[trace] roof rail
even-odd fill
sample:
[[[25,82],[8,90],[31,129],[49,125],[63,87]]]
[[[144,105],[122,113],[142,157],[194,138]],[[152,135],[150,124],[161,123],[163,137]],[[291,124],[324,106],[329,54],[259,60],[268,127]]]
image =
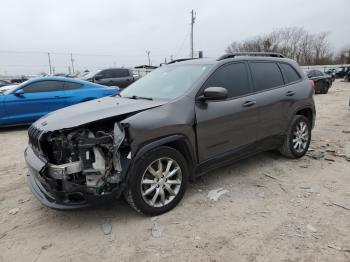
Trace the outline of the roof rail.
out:
[[[284,58],[284,56],[282,54],[270,52],[234,52],[236,53],[225,54],[219,57],[217,60],[218,61],[230,58],[233,58],[237,56],[256,56],[273,57]]]
[[[184,58],[180,59],[176,59],[169,62],[166,64],[173,64],[173,63],[185,61],[190,60],[199,59],[197,58]]]

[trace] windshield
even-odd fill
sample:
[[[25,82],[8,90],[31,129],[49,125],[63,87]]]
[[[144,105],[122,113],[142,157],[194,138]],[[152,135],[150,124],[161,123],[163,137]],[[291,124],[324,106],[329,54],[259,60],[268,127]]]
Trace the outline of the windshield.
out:
[[[192,85],[206,72],[213,66],[211,65],[205,65],[181,65],[167,66],[161,67],[153,71],[131,85],[121,92],[121,96],[128,97],[138,97],[158,99],[173,99],[178,97],[182,95],[191,88]]]
[[[81,77],[80,79],[85,80],[89,79],[95,76],[97,73],[101,71],[102,70],[95,70],[97,71],[92,71]]]

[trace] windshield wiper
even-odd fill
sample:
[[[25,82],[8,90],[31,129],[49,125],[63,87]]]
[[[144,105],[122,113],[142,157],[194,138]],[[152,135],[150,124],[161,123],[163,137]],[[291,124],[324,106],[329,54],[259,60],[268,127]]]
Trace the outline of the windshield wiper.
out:
[[[134,95],[130,97],[126,97],[126,98],[133,99],[140,99],[149,100],[153,100],[153,98],[147,97],[143,97]]]

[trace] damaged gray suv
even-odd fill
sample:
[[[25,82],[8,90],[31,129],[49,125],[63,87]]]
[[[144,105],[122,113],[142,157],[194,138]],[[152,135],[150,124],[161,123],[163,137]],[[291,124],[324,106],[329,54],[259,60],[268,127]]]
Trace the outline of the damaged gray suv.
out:
[[[225,55],[216,60],[197,59],[174,63],[161,67],[129,86],[118,95],[91,101],[65,108],[49,114],[35,122],[28,130],[29,144],[25,152],[25,157],[29,170],[27,178],[29,186],[36,197],[46,206],[57,209],[69,209],[80,208],[116,199],[123,195],[127,201],[135,210],[150,215],[161,214],[174,208],[184,196],[188,181],[205,172],[263,151],[277,149],[284,155],[291,158],[298,158],[304,155],[308,149],[315,120],[314,91],[312,85],[294,61],[273,53],[237,53]]]

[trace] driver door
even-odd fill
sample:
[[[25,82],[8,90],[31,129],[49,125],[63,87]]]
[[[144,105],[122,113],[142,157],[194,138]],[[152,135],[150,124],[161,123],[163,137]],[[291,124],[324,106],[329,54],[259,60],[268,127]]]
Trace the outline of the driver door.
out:
[[[258,113],[255,107],[255,97],[251,94],[252,90],[250,77],[247,66],[244,62],[239,63],[234,63],[226,64],[216,70],[208,79],[199,93],[200,96],[206,87],[223,87],[227,89],[228,93],[228,98],[220,101],[204,101],[206,102],[197,101],[195,107],[197,125],[196,125],[198,149],[198,154],[200,163],[230,155],[236,152],[241,152],[250,145],[255,142],[255,132],[258,122]]]

